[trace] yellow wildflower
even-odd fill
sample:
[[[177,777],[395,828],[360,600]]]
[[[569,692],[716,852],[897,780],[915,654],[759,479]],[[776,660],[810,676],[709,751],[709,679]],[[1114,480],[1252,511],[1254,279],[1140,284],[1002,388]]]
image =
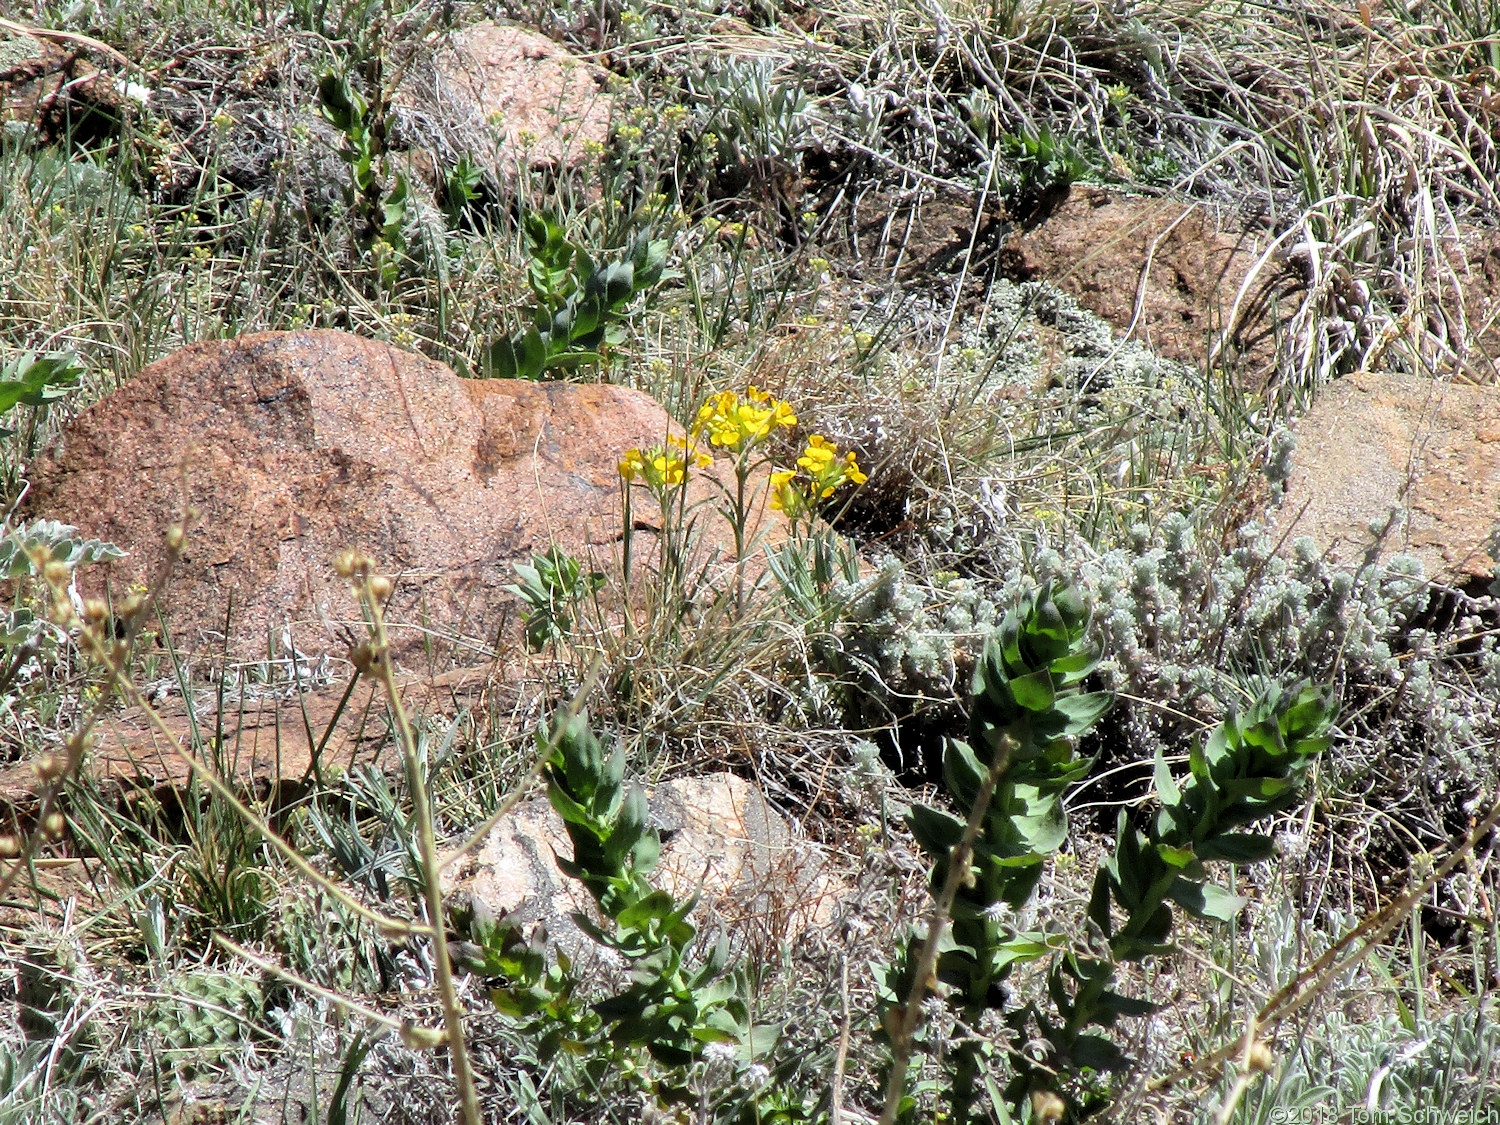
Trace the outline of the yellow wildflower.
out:
[[[843,483],[864,484],[868,478],[858,465],[856,454],[851,450],[840,459],[836,446],[820,435],[813,433],[797,462],[798,469],[773,471],[770,480],[770,506],[775,510],[781,511],[794,521],[815,511],[820,502],[829,498]]]
[[[813,434],[809,438],[807,447],[802,456],[798,458],[797,463],[814,475],[821,473],[832,463],[836,455],[836,448],[819,434]]]
[[[812,507],[804,485],[799,479],[799,474],[794,470],[781,470],[772,473],[770,479],[770,494],[769,505],[774,510],[783,512],[789,519],[796,521],[808,513]]]
[[[644,458],[639,447],[628,450],[618,465],[618,473],[627,481],[632,481],[644,473]]]
[[[699,410],[693,429],[694,438],[706,433],[711,444],[733,452],[742,452],[761,442],[778,427],[792,427],[798,423],[791,405],[752,385],[743,398],[734,392],[724,392],[710,397]]]
[[[664,445],[655,446],[644,451],[637,447],[628,450],[618,464],[618,472],[627,483],[641,479],[650,489],[658,492],[684,485],[691,468],[704,468],[711,464],[711,458],[691,448],[684,439],[669,436]]]
[[[812,483],[816,485],[818,497],[825,499],[832,495],[835,489],[844,483],[862,484],[868,479],[858,466],[856,454],[852,451],[845,454],[842,460],[838,459],[837,447],[818,434],[813,434],[797,464],[806,471]]]
[[[845,456],[844,473],[844,479],[856,485],[865,483],[868,479],[867,475],[860,469],[855,452],[850,450]]]

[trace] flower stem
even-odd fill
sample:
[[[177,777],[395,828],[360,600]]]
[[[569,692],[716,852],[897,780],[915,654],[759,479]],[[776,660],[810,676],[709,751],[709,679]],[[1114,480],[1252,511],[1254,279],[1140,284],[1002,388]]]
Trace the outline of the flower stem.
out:
[[[745,498],[746,485],[749,472],[748,448],[736,462],[735,470],[736,480],[736,494],[734,508],[733,528],[736,558],[735,569],[736,613],[742,615],[744,610],[744,577],[746,524],[748,519]]]

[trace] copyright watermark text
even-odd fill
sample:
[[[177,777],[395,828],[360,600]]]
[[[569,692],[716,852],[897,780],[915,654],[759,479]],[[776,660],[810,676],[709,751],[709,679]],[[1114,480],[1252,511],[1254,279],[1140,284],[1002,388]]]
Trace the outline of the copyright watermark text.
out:
[[[1306,1106],[1302,1107],[1279,1107],[1271,1110],[1269,1117],[1270,1125],[1500,1125],[1500,1106],[1488,1106],[1474,1109],[1446,1110],[1433,1108],[1374,1110],[1359,1108],[1336,1110],[1331,1107]]]

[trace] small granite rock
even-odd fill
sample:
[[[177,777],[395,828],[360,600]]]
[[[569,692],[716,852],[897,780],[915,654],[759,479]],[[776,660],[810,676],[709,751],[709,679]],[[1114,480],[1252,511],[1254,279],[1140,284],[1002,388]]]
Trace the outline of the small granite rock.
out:
[[[435,149],[439,161],[449,164],[463,154],[489,165],[489,171],[507,183],[520,171],[541,166],[570,167],[582,160],[588,141],[601,145],[608,139],[612,100],[600,88],[583,62],[543,35],[519,27],[483,22],[457,32],[413,70],[396,94],[395,105],[413,144]]]
[[[745,938],[782,940],[828,924],[847,890],[832,872],[827,859],[768,804],[760,790],[734,774],[722,773],[662,783],[650,795],[651,820],[664,842],[653,879],[677,898],[698,895],[695,917],[700,925],[710,922]],[[553,936],[575,945],[581,937],[568,916],[590,908],[587,892],[557,869],[556,855],[571,856],[571,846],[563,822],[544,797],[525,801],[502,820],[476,850],[455,863],[445,877],[445,892],[465,894],[497,916],[510,913],[527,925],[542,921]]]
[[[1405,374],[1360,372],[1332,383],[1294,428],[1298,442],[1275,533],[1289,543],[1300,535],[1311,536],[1338,561],[1357,565],[1374,538],[1369,526],[1384,526],[1394,508],[1406,508],[1408,516],[1394,525],[1381,554],[1410,553],[1421,560],[1428,575],[1451,583],[1495,575],[1494,541],[1500,522],[1500,387],[1456,384]]]

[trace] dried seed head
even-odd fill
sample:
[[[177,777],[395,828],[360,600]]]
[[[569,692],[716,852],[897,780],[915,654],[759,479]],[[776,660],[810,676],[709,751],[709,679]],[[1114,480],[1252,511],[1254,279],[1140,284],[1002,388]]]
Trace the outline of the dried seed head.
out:
[[[433,1049],[445,1043],[447,1038],[445,1029],[439,1028],[429,1028],[419,1027],[409,1020],[404,1020],[400,1030],[400,1038],[405,1045],[414,1049]]]
[[[180,523],[174,523],[168,527],[165,536],[165,541],[169,550],[174,553],[179,552],[183,549],[186,539],[186,527]]]
[[[43,822],[43,830],[49,838],[55,840],[61,838],[66,828],[66,821],[60,812],[53,811],[47,815]]]
[[[109,614],[109,608],[104,600],[97,598],[89,598],[84,603],[83,617],[86,623],[92,626],[100,624],[106,620]]]
[[[12,859],[20,855],[20,844],[16,836],[11,833],[0,834],[0,858]]]
[[[1268,1072],[1274,1065],[1274,1055],[1271,1049],[1262,1041],[1257,1039],[1251,1044],[1247,1053],[1246,1062],[1250,1070],[1257,1072]]]
[[[1052,1125],[1062,1119],[1066,1112],[1066,1105],[1060,1096],[1051,1091],[1039,1090],[1031,1094],[1032,1110],[1032,1121],[1037,1125]]]
[[[55,624],[65,627],[72,625],[76,620],[76,614],[70,601],[64,596],[54,600],[51,607],[50,618]]]
[[[386,651],[383,646],[378,647],[369,641],[363,641],[351,648],[349,656],[350,661],[361,675],[371,675],[378,674],[381,669],[381,663]]]
[[[117,607],[117,616],[127,621],[137,616],[142,610],[147,602],[143,594],[132,594],[121,601]]]
[[[33,767],[40,781],[44,783],[49,783],[61,776],[66,767],[65,759],[50,753],[39,756],[33,763]]]
[[[56,560],[52,560],[45,563],[43,567],[43,577],[48,584],[54,587],[63,587],[68,584],[71,574],[69,567],[63,562]]]
[[[334,570],[340,576],[346,578],[361,578],[367,575],[373,564],[371,560],[360,552],[351,549],[340,552],[334,560]]]
[[[379,601],[384,601],[388,599],[393,591],[393,583],[389,577],[382,575],[375,575],[370,578],[369,585],[372,596]]]

